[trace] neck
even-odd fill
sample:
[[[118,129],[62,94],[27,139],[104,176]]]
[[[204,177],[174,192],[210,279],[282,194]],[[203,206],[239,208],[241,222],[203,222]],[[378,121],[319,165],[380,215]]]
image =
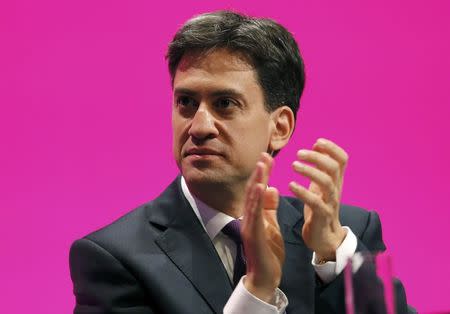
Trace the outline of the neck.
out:
[[[210,207],[235,218],[239,218],[243,215],[245,196],[245,185],[235,184],[232,187],[225,184],[214,183],[202,184],[200,185],[186,182],[190,193]]]

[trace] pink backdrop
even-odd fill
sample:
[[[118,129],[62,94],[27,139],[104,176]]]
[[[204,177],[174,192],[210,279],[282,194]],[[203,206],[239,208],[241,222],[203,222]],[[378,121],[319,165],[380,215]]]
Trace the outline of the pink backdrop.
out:
[[[68,250],[72,241],[110,222],[136,206],[156,196],[178,174],[171,153],[170,101],[171,93],[164,55],[166,47],[177,27],[194,14],[221,8],[233,8],[253,15],[273,17],[291,30],[299,41],[307,67],[307,84],[295,134],[290,145],[277,158],[272,183],[288,194],[287,183],[294,178],[289,166],[297,149],[311,146],[317,137],[328,137],[343,146],[351,155],[343,196],[345,202],[377,210],[383,222],[385,240],[394,259],[395,272],[404,282],[410,302],[421,311],[450,309],[449,226],[449,207],[450,147],[448,137],[450,130],[450,1],[374,1],[370,3],[358,1],[277,1],[255,5],[250,1],[167,1],[157,5],[148,1],[2,1],[0,5],[0,135],[1,143],[0,166],[0,258],[1,280],[0,297],[2,313],[70,313],[74,303],[68,267]]]

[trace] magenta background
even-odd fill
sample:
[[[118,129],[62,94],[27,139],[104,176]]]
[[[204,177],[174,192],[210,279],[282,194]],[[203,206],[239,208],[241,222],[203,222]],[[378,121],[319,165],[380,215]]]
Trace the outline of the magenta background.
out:
[[[311,146],[317,137],[329,137],[346,149],[350,156],[343,197],[344,202],[378,210],[384,226],[384,238],[394,258],[394,269],[405,285],[410,302],[421,311],[450,309],[449,222],[450,165],[449,124],[450,86],[450,1],[444,1],[333,1],[276,1],[257,5],[250,1],[166,1],[159,5],[146,1],[56,1],[3,1],[0,5],[0,177],[0,261],[1,277],[0,299],[3,313],[70,313],[74,303],[68,267],[68,250],[72,241],[110,222],[136,206],[156,196],[178,174],[171,153],[170,101],[171,93],[164,55],[166,47],[177,27],[194,14],[221,8],[233,8],[253,15],[273,17],[290,29],[299,41],[307,67],[307,83],[296,131],[290,145],[277,157],[272,182],[287,194],[287,183],[294,178],[289,166],[297,149]]]

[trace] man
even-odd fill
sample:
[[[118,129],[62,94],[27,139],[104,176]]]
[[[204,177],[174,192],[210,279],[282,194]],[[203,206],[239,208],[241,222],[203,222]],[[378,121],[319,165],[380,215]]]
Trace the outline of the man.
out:
[[[227,313],[344,313],[342,272],[346,259],[359,250],[384,251],[378,215],[357,208],[339,205],[344,173],[348,158],[344,150],[329,140],[319,139],[310,150],[300,150],[293,164],[293,171],[310,179],[312,184],[307,189],[294,182],[289,185],[295,197],[279,197],[277,189],[267,186],[274,156],[287,144],[294,130],[296,115],[305,80],[303,63],[296,42],[288,31],[274,21],[251,18],[227,10],[201,15],[190,20],[179,30],[170,44],[167,56],[173,89],[173,153],[181,174],[158,198],[132,211],[112,224],[75,242],[71,248],[70,263],[76,301],[75,313]],[[405,293],[400,293],[397,299],[399,312],[406,312]]]

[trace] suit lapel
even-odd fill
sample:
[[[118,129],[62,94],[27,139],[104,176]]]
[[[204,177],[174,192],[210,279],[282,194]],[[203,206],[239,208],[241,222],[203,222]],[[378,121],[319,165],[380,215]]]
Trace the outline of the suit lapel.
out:
[[[232,288],[226,271],[209,237],[187,201],[182,194],[179,177],[166,189],[166,191],[154,201],[148,213],[150,223],[166,229],[155,241],[160,248],[192,284],[215,312],[222,313],[223,308],[232,292]]]

